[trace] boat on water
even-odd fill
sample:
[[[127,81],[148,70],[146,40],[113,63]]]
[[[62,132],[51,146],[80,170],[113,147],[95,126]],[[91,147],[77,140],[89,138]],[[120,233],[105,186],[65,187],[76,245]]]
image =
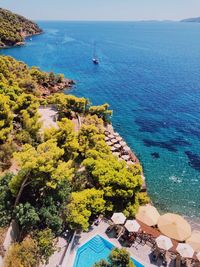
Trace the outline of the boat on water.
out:
[[[96,44],[94,43],[93,57],[92,59],[93,63],[93,64],[98,65],[99,64],[99,60],[96,54]]]

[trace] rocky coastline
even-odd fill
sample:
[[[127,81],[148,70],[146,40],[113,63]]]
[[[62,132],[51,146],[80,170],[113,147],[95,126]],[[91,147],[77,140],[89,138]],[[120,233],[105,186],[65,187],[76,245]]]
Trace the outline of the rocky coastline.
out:
[[[76,82],[70,79],[65,78],[63,82],[54,84],[48,84],[47,86],[41,85],[39,88],[40,94],[41,92],[41,97],[47,97],[52,94],[63,91],[63,90],[72,88],[72,87],[75,83]]]

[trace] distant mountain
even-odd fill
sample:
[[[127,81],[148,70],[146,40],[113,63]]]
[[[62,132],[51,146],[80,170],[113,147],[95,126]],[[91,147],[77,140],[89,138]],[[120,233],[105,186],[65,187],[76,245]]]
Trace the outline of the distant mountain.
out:
[[[182,20],[180,21],[183,22],[191,22],[200,23],[200,17],[196,17],[198,18],[190,18]]]
[[[13,13],[7,10],[0,8],[0,48],[8,47],[23,44],[24,42],[24,38],[28,36],[30,36],[41,33],[42,31],[37,24],[29,20],[22,16]]]

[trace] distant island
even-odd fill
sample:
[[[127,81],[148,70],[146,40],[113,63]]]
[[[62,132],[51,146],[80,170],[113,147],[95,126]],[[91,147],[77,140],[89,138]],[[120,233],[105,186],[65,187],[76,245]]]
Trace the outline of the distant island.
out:
[[[189,22],[200,23],[200,17],[195,17],[197,18],[190,18],[181,20],[181,22]]]
[[[42,33],[42,31],[37,24],[29,20],[22,16],[15,14],[10,11],[0,8],[0,48],[10,47],[24,44],[25,37],[34,35]]]

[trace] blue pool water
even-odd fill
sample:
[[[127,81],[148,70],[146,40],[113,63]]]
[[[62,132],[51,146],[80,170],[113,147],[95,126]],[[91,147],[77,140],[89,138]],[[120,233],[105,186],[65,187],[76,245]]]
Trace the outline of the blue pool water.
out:
[[[97,235],[91,239],[77,250],[75,261],[73,267],[91,267],[95,264],[94,263],[98,262],[102,259],[107,259],[111,251],[114,247],[111,243],[100,236],[98,235]],[[144,267],[143,265],[136,261],[137,260],[132,259],[136,267]]]
[[[73,94],[90,98],[94,105],[109,102],[114,112],[113,123],[115,128],[125,139],[141,160],[144,168],[149,194],[155,205],[162,211],[180,212],[193,218],[200,218],[200,84],[200,24],[167,22],[101,22],[40,22],[40,26],[44,29],[45,33],[35,37],[23,47],[0,51],[0,53],[11,55],[31,65],[35,65],[47,71],[52,70],[59,73],[63,73],[67,76],[77,81],[76,87],[72,90]],[[97,44],[97,51],[100,61],[100,66],[94,66],[91,61],[94,40]]]

